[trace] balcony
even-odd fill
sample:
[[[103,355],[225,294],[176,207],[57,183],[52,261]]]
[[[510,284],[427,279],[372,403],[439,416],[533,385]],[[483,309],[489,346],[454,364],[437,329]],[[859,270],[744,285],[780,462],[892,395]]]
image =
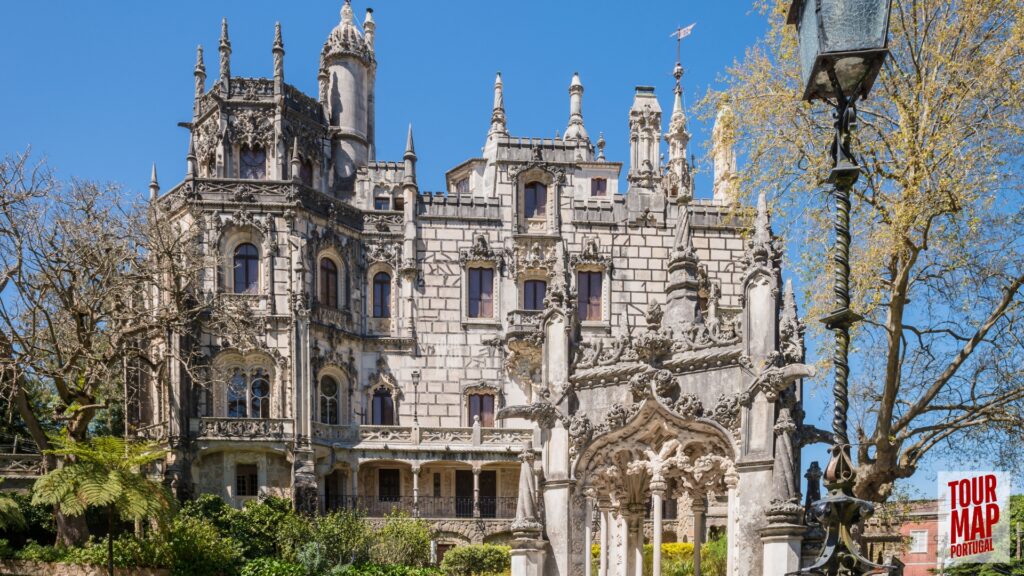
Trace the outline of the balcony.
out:
[[[539,333],[541,329],[540,323],[542,310],[533,310],[517,309],[509,312],[507,316],[507,335],[510,337],[521,337]]]
[[[195,437],[202,440],[239,440],[262,441],[284,441],[293,439],[293,421],[288,419],[235,418],[218,417],[204,417],[190,419],[190,430]]]
[[[371,518],[380,518],[396,512],[403,512],[413,516],[429,519],[475,519],[473,497],[421,497],[417,500],[410,496],[393,497],[385,496],[337,496],[323,498],[323,512],[328,513],[340,510],[356,510]],[[517,502],[517,497],[480,497],[479,502],[479,518],[488,519],[510,519],[515,517]]]

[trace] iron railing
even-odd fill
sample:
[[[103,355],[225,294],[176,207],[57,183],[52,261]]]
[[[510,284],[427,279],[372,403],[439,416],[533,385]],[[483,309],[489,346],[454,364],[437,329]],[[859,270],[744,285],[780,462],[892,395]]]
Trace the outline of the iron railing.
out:
[[[474,518],[474,499],[470,496],[443,497],[421,496],[415,502],[413,496],[355,496],[341,495],[323,497],[322,512],[328,513],[340,510],[356,510],[372,518],[379,518],[397,512],[425,518]],[[517,497],[479,497],[479,518],[514,518],[516,510]]]

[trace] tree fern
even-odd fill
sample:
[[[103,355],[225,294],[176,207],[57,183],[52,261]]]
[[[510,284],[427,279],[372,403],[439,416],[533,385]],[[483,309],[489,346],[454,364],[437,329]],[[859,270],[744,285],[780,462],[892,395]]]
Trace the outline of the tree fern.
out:
[[[155,519],[161,523],[170,515],[173,501],[169,493],[163,485],[146,477],[143,472],[150,465],[164,458],[165,452],[152,442],[129,442],[117,437],[101,436],[85,441],[75,441],[67,436],[52,440],[54,448],[45,452],[61,457],[63,465],[38,479],[34,485],[33,504],[59,505],[60,509],[70,516],[82,515],[88,508],[105,508],[108,518],[108,564],[112,574],[112,535],[115,515],[124,520]]]
[[[12,498],[6,495],[0,494],[0,528],[23,528],[26,524],[25,519],[16,501]],[[3,479],[0,479],[1,484]]]

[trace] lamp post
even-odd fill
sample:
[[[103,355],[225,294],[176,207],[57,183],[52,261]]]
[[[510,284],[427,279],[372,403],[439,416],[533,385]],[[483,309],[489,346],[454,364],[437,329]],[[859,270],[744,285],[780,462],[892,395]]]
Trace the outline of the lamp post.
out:
[[[417,369],[413,370],[411,375],[414,389],[414,407],[413,424],[418,426],[418,388],[420,381],[420,371]]]
[[[799,43],[799,56],[804,87],[803,99],[807,101],[822,100],[835,107],[835,133],[831,153],[834,165],[828,180],[833,186],[836,208],[834,227],[836,238],[834,295],[835,309],[821,320],[836,334],[833,361],[835,369],[833,435],[830,460],[824,475],[828,496],[812,504],[812,510],[826,531],[825,541],[816,562],[794,574],[843,575],[887,573],[893,575],[902,574],[902,564],[894,558],[890,566],[875,564],[862,555],[851,529],[873,513],[873,504],[853,497],[852,490],[855,480],[847,431],[850,326],[861,318],[850,310],[849,278],[850,218],[850,190],[859,177],[860,169],[851,150],[851,131],[855,128],[857,99],[867,96],[888,54],[887,41],[890,0],[792,0],[786,23],[796,26]]]

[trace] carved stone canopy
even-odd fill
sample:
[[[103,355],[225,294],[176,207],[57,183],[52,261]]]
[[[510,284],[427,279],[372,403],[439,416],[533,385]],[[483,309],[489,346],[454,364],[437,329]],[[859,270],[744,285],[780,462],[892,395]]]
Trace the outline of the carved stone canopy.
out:
[[[492,248],[486,234],[482,232],[478,232],[474,234],[471,248],[460,250],[459,260],[461,265],[465,266],[472,262],[487,262],[492,264],[497,268],[503,264],[504,260],[502,250],[496,250]]]

